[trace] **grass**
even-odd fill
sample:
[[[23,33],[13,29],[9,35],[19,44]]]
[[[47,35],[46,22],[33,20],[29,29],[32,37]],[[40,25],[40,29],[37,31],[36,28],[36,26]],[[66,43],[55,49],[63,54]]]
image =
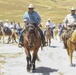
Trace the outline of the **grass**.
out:
[[[0,54],[0,58],[5,58],[3,59],[10,58],[16,58],[21,55],[23,54],[20,52],[18,53],[13,53],[15,54],[9,53],[4,53]]]
[[[29,9],[27,9],[29,4],[31,3],[34,4],[35,8],[35,10],[37,10],[41,16],[42,20],[42,22],[44,25],[48,18],[51,18],[51,21],[57,23],[55,24],[62,22],[66,15],[70,13],[70,10],[72,6],[75,6],[76,2],[76,0],[71,1],[73,0],[27,0],[29,1],[25,0],[0,0],[0,19],[3,20],[4,23],[6,19],[9,19],[10,23],[12,21],[16,21],[17,24],[19,22],[23,24],[23,17],[24,13]],[[50,9],[47,8],[51,7],[50,8]]]

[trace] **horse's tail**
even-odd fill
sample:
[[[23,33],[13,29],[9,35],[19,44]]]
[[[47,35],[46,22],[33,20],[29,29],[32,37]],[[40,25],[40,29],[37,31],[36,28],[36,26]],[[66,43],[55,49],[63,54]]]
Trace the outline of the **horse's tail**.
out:
[[[38,54],[36,60],[39,61],[40,61],[39,56],[38,58]]]

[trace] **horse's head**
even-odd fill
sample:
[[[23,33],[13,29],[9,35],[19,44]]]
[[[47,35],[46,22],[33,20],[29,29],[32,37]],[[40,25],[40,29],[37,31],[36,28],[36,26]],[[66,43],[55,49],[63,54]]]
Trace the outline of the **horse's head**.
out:
[[[34,43],[34,40],[36,36],[35,33],[35,29],[34,25],[30,24],[26,27],[26,32],[28,33],[27,37],[28,35],[27,40],[28,38],[28,43],[29,47],[33,47]]]
[[[50,30],[50,27],[48,26],[47,25],[46,30]]]

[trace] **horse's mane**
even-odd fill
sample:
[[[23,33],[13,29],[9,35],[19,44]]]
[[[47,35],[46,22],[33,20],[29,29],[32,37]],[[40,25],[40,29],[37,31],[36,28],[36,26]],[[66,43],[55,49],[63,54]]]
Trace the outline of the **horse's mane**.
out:
[[[29,29],[28,29],[30,26],[30,30],[33,30],[33,34],[34,33],[36,38],[40,38],[38,37],[42,38],[41,37],[40,33],[34,25],[30,24],[26,26],[26,33],[24,34],[28,35],[29,33]]]

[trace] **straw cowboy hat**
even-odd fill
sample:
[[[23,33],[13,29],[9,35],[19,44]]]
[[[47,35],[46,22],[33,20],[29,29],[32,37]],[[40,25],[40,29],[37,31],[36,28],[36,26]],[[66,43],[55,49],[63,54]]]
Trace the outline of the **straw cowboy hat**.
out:
[[[73,8],[72,6],[71,10],[75,10],[74,6]]]
[[[28,8],[34,8],[33,4],[30,4]]]

